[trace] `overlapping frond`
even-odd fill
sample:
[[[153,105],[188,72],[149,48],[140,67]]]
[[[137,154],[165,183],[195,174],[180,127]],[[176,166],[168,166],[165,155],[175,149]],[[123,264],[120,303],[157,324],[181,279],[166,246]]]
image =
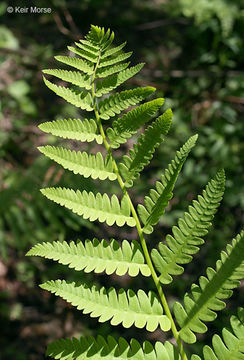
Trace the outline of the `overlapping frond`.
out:
[[[103,287],[100,289],[94,285],[90,287],[86,284],[82,284],[78,286],[74,283],[66,283],[66,281],[57,280],[52,282],[52,280],[40,285],[40,287],[53,293],[56,295],[61,297],[69,302],[79,310],[83,310],[83,313],[88,314],[92,317],[97,318],[99,322],[110,321],[111,325],[115,326],[121,324],[123,327],[128,328],[134,325],[135,327],[140,328],[146,327],[147,331],[154,331],[159,325],[162,330],[167,331],[170,329],[170,321],[166,315],[163,315],[163,309],[156,295],[150,291],[147,295],[143,290],[139,290],[136,294],[133,290],[124,291],[126,290],[121,289],[117,292],[112,286],[108,291]]]
[[[182,147],[177,153],[175,157],[169,165],[165,172],[161,177],[160,181],[156,181],[155,189],[151,189],[149,192],[149,196],[146,196],[144,200],[145,207],[139,203],[138,208],[138,212],[141,219],[144,225],[143,231],[148,234],[153,231],[153,225],[157,224],[161,215],[163,215],[164,211],[173,195],[172,191],[174,187],[180,171],[189,153],[194,146],[197,139],[197,135],[190,138]]]
[[[77,71],[72,71],[57,69],[46,69],[42,71],[44,72],[42,73],[55,76],[60,79],[68,82],[75,85],[88,90],[91,89],[91,80],[89,75],[85,75]]]
[[[107,94],[118,87],[120,85],[135,75],[141,70],[144,65],[145,64],[141,63],[131,67],[119,72],[119,73],[106,78],[103,80],[98,80],[96,84],[96,97],[100,97],[103,95]]]
[[[91,111],[93,111],[91,94],[85,91],[76,93],[75,91],[68,88],[62,86],[58,86],[52,83],[44,77],[43,78],[44,82],[48,88],[55,92],[57,95],[61,97],[68,102],[84,110]]]
[[[132,90],[123,91],[115,94],[99,102],[99,106],[100,118],[104,120],[107,120],[116,115],[120,114],[123,110],[127,109],[131,106],[136,105],[154,92],[156,89],[152,87],[140,87]]]
[[[121,246],[119,244],[115,239],[111,239],[109,243],[105,240],[99,240],[95,238],[92,241],[87,239],[84,243],[80,241],[75,242],[71,241],[70,243],[57,241],[52,243],[48,242],[40,243],[34,246],[27,254],[29,256],[39,256],[54,260],[78,271],[83,270],[87,273],[94,271],[96,273],[100,273],[105,271],[108,275],[115,273],[120,276],[122,276],[127,273],[132,277],[136,276],[140,273],[145,276],[150,276],[151,272],[147,264],[145,264],[144,257],[140,244],[135,240],[130,243],[126,240],[123,240]]]
[[[95,154],[89,154],[86,152],[74,151],[66,149],[62,147],[57,147],[47,145],[49,146],[43,146],[38,148],[42,153],[62,166],[67,169],[77,174],[83,175],[85,178],[90,176],[94,179],[104,180],[108,178],[110,180],[115,180],[117,177],[113,170],[113,165],[111,157],[107,155],[105,159],[103,157],[101,153],[99,152]]]
[[[133,180],[137,178],[145,166],[148,165],[151,159],[156,148],[163,140],[163,136],[166,135],[170,127],[172,118],[172,112],[169,108],[164,114],[159,117],[146,129],[145,133],[140,135],[137,144],[134,145],[134,149],[129,151],[129,156],[123,156],[123,162],[119,163],[119,168],[120,172],[125,180],[125,185],[130,188],[133,184]]]
[[[88,62],[85,61],[76,57],[64,56],[55,56],[55,58],[56,60],[65,64],[73,67],[87,74],[87,75],[91,75],[93,72],[93,65]]]
[[[113,122],[113,127],[107,129],[107,135],[109,139],[111,148],[118,148],[122,144],[126,142],[132,135],[136,133],[139,128],[151,119],[151,118],[158,110],[162,105],[164,101],[163,97],[143,104],[132,110]]]
[[[137,340],[131,339],[129,344],[123,337],[119,337],[118,343],[113,336],[108,336],[107,340],[100,335],[95,338],[91,336],[87,337],[82,337],[79,339],[75,338],[69,339],[62,339],[49,344],[47,350],[46,355],[55,359],[66,360],[76,360],[74,359],[93,360],[103,359],[106,360],[123,360],[127,359],[146,360],[180,360],[180,356],[176,348],[168,341],[163,344],[160,342],[156,342],[154,348],[151,343],[147,341],[144,342],[142,348]]]
[[[226,305],[222,299],[228,299],[233,293],[232,289],[238,287],[241,279],[244,277],[244,260],[242,255],[244,252],[244,231],[242,231],[236,238],[232,240],[232,243],[227,245],[226,250],[221,252],[221,256],[216,265],[216,271],[212,268],[207,268],[206,277],[202,276],[199,279],[199,285],[193,284],[191,288],[191,294],[187,293],[184,298],[184,308],[180,303],[176,302],[174,305],[174,313],[177,321],[182,329],[179,332],[181,339],[188,343],[193,343],[197,340],[194,332],[203,333],[207,331],[207,327],[202,321],[213,321],[217,316],[216,311],[222,310]]]
[[[75,191],[71,189],[68,189],[59,187],[57,188],[49,188],[41,189],[41,192],[49,199],[71,210],[86,219],[93,221],[97,220],[101,222],[105,222],[110,226],[115,223],[119,226],[123,226],[125,224],[132,227],[135,226],[135,219],[130,216],[130,206],[126,196],[123,197],[120,204],[118,199],[114,194],[110,199],[106,193],[104,194],[99,193],[95,194],[84,190],[81,193],[79,190]]]
[[[215,334],[212,340],[212,348],[206,345],[203,350],[204,360],[240,360],[244,359],[244,309],[239,307],[238,312],[238,316],[231,316],[230,321],[232,331],[226,328],[223,329],[222,333],[223,341],[221,337]]]
[[[159,243],[159,251],[153,249],[151,254],[154,264],[161,275],[159,279],[163,283],[168,284],[173,280],[171,275],[178,275],[183,273],[184,268],[178,264],[188,264],[192,259],[192,255],[197,253],[199,250],[199,246],[204,243],[203,236],[207,235],[208,229],[211,225],[211,221],[215,214],[222,198],[224,191],[225,178],[224,171],[220,170],[217,174],[207,185],[201,196],[198,196],[198,201],[194,200],[192,204],[184,214],[184,218],[178,220],[178,226],[174,226],[172,230],[174,236],[168,235],[166,237],[166,241],[167,245],[163,243]]]
[[[100,145],[103,141],[102,136],[97,133],[97,125],[94,119],[83,119],[85,120],[77,119],[61,119],[50,122],[46,122],[39,125],[39,128],[43,131],[59,137],[64,138],[90,142],[94,140]]]

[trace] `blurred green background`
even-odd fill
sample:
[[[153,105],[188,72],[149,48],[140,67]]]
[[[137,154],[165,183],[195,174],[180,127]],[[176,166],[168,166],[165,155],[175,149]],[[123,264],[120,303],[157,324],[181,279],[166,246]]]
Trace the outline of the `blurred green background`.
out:
[[[69,185],[70,187],[92,189],[99,186],[103,191],[116,192],[115,185],[101,183],[70,174],[39,154],[36,146],[56,142],[54,138],[41,133],[37,127],[39,123],[55,119],[81,116],[76,108],[64,102],[43,85],[41,69],[55,67],[54,55],[68,54],[67,46],[86,34],[91,23],[115,30],[117,44],[127,41],[126,51],[133,50],[132,63],[145,62],[145,66],[137,77],[127,82],[125,88],[141,85],[151,85],[158,88],[157,96],[163,96],[166,100],[164,108],[172,107],[174,114],[173,125],[168,137],[131,192],[136,203],[140,201],[174,155],[175,150],[192,134],[199,133],[198,143],[185,165],[176,187],[175,196],[152,238],[150,246],[157,244],[176,222],[187,206],[219,168],[224,167],[228,176],[225,196],[208,237],[206,245],[187,267],[183,277],[176,278],[174,283],[165,290],[171,305],[177,299],[182,299],[184,293],[208,265],[214,266],[220,251],[240,230],[243,220],[244,197],[243,193],[244,181],[244,129],[242,113],[244,104],[243,92],[244,84],[243,62],[244,4],[242,0],[129,0],[68,0],[34,1],[1,2],[0,7],[0,245],[0,360],[43,360],[46,345],[49,341],[66,336],[94,334],[99,333],[106,336],[112,332],[117,336],[122,335],[128,339],[133,336],[139,339],[164,340],[170,335],[157,331],[149,335],[142,330],[129,329],[125,331],[122,327],[111,328],[108,324],[100,324],[77,311],[63,301],[40,290],[37,285],[47,279],[63,278],[77,280],[84,278],[83,272],[78,273],[53,263],[36,258],[25,258],[26,251],[36,242],[62,239],[91,238],[96,234],[100,237],[109,238],[108,233],[118,239],[133,239],[136,234],[115,228],[111,229],[88,222],[49,201],[40,194],[39,188],[48,185]],[[199,337],[197,343],[188,351],[200,354],[202,344],[209,343],[213,332],[220,333],[222,326],[228,323],[229,316],[243,300],[243,287],[239,288],[214,324],[209,325],[209,333]],[[150,280],[112,277],[102,275],[86,276],[87,280],[102,285],[130,286],[135,289],[142,287],[146,290],[154,288]],[[51,14],[7,13],[7,6],[34,6],[51,8]],[[77,144],[72,145],[89,151],[91,145]]]

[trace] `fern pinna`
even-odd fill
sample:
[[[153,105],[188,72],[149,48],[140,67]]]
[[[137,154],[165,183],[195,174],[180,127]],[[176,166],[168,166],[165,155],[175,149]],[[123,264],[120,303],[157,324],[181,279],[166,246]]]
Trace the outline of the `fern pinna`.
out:
[[[171,312],[162,287],[172,282],[173,276],[183,274],[183,265],[189,263],[204,242],[203,238],[207,233],[223,195],[225,179],[224,171],[220,170],[203,191],[192,203],[169,235],[150,254],[145,237],[152,232],[169,203],[180,171],[197,139],[197,135],[192,137],[179,149],[169,165],[141,204],[136,209],[128,192],[145,166],[149,164],[154,152],[169,131],[173,114],[170,109],[155,118],[164,101],[161,97],[144,102],[156,89],[152,87],[140,87],[120,92],[109,93],[142,70],[143,64],[129,66],[130,52],[122,52],[125,45],[113,46],[114,32],[93,25],[86,38],[76,43],[76,47],[68,47],[69,51],[79,56],[57,56],[56,60],[75,69],[74,71],[57,69],[44,70],[44,74],[51,75],[70,83],[71,87],[59,86],[44,77],[45,84],[59,96],[87,113],[86,118],[57,120],[41,124],[40,129],[47,133],[63,138],[89,142],[95,141],[106,149],[106,157],[100,152],[93,154],[48,145],[38,148],[42,153],[65,168],[77,174],[95,179],[117,181],[121,189],[121,200],[115,195],[88,192],[84,189],[77,190],[51,187],[40,190],[46,197],[91,221],[105,222],[109,225],[136,227],[139,240],[119,242],[115,239],[97,239],[66,242],[42,243],[35,245],[27,254],[53,259],[78,271],[123,275],[152,277],[156,291],[145,292],[141,289],[136,292],[131,289],[100,288],[96,285],[68,283],[64,280],[49,280],[40,287],[62,297],[79,309],[102,322],[108,321],[113,325],[121,324],[126,328],[133,326],[153,331],[159,327],[163,331],[172,331],[176,346],[169,342],[152,344],[147,341],[141,346],[135,338],[128,343],[123,337],[117,340],[110,335],[106,340],[101,336],[58,340],[48,346],[47,354],[56,359],[156,359],[164,360],[188,359],[183,343],[196,343],[196,333],[204,333],[207,329],[205,322],[215,320],[218,311],[225,307],[225,299],[229,298],[243,276],[244,231],[240,233],[221,253],[215,269],[207,268],[206,272],[185,296],[183,303],[175,303]],[[208,346],[203,347],[203,359],[208,360],[242,359],[244,350],[244,310],[240,308],[237,316],[231,316],[231,330],[223,329],[223,341],[218,335],[214,335],[212,348]],[[133,147],[119,162],[114,155],[115,151],[149,122],[145,132],[140,135]],[[199,360],[199,355],[192,355],[191,360]]]

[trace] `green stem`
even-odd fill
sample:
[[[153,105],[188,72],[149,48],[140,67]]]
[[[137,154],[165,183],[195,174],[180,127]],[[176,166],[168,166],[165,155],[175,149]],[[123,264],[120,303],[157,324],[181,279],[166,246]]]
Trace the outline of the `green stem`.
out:
[[[92,79],[92,97],[93,101],[94,111],[101,136],[102,136],[105,147],[112,160],[114,170],[117,176],[117,180],[124,194],[127,198],[130,205],[131,212],[136,222],[136,226],[144,254],[147,264],[150,269],[152,276],[154,282],[156,287],[162,304],[165,312],[171,323],[171,329],[174,336],[176,340],[182,360],[188,360],[185,352],[175,323],[170,310],[165,296],[150,256],[144,236],[142,228],[137,213],[129,195],[123,180],[121,176],[116,162],[113,156],[111,148],[107,140],[101,121],[98,110],[96,101],[95,88],[95,81],[96,71],[99,64],[100,58],[100,54],[97,63],[94,69],[94,73]]]

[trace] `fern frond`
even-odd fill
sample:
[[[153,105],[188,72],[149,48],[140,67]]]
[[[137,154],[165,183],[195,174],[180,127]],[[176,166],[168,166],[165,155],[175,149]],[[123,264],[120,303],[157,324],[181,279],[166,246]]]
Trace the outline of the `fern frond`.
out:
[[[96,238],[92,241],[87,239],[84,243],[80,241],[76,243],[72,241],[70,243],[57,241],[52,243],[48,242],[40,243],[31,248],[31,250],[26,254],[29,256],[39,256],[54,260],[78,271],[83,270],[87,273],[94,271],[96,273],[100,273],[105,271],[108,275],[115,273],[120,276],[123,276],[127,271],[130,276],[134,277],[140,273],[145,276],[150,276],[151,272],[147,264],[145,264],[144,257],[140,244],[135,240],[130,243],[126,240],[123,240],[121,246],[119,244],[114,238],[109,243],[104,239],[100,241]]]
[[[230,321],[232,331],[228,330],[229,329],[224,328],[222,332],[223,339],[222,341],[221,337],[215,334],[212,340],[213,350],[208,346],[204,346],[203,352],[204,356],[204,360],[240,360],[244,358],[244,309],[239,307],[238,312],[238,316],[231,316]]]
[[[125,223],[129,226],[134,227],[135,225],[135,219],[130,216],[130,207],[127,198],[124,196],[121,201],[121,206],[117,198],[114,194],[110,199],[106,193],[102,195],[99,193],[95,194],[84,190],[81,193],[79,190],[75,191],[71,189],[62,188],[49,188],[41,189],[41,192],[49,199],[59,204],[68,208],[79,215],[82,215],[84,219],[88,219],[91,221],[97,220],[101,222],[105,222],[110,226],[115,223],[119,226],[123,226]]]
[[[226,250],[221,252],[221,257],[216,264],[216,270],[208,267],[206,273],[207,277],[201,276],[199,279],[200,286],[193,284],[191,288],[191,296],[188,292],[184,297],[184,303],[185,309],[178,301],[174,305],[174,313],[177,321],[181,328],[179,333],[182,340],[188,343],[193,343],[197,340],[194,332],[203,333],[207,331],[207,327],[202,321],[213,321],[217,316],[216,312],[221,310],[227,305],[220,299],[227,299],[232,296],[233,289],[239,286],[239,280],[243,279],[244,273],[244,261],[242,255],[244,251],[244,231],[242,231],[236,238],[232,240],[232,243],[227,245]]]
[[[201,196],[198,196],[198,201],[194,200],[192,204],[185,213],[183,219],[179,219],[178,226],[173,226],[173,236],[169,235],[166,236],[166,241],[167,245],[161,242],[159,245],[159,251],[153,248],[151,255],[154,263],[157,269],[161,274],[159,279],[163,283],[168,284],[173,280],[171,275],[179,275],[183,273],[184,268],[178,264],[188,264],[192,259],[192,255],[197,253],[199,250],[199,246],[204,243],[202,237],[206,235],[213,219],[221,200],[224,192],[225,176],[224,171],[220,170],[217,174],[207,185]]]
[[[125,180],[125,185],[130,188],[133,184],[133,180],[137,178],[145,166],[148,165],[151,159],[156,148],[163,140],[163,135],[166,135],[170,127],[172,119],[172,110],[167,110],[164,114],[159,117],[146,129],[145,133],[140,135],[137,144],[134,145],[134,149],[129,151],[129,156],[123,156],[123,162],[119,164],[119,169],[121,174]]]
[[[91,336],[87,337],[82,337],[79,339],[74,338],[70,339],[62,339],[49,344],[47,350],[46,355],[55,359],[66,360],[73,360],[77,359],[88,360],[96,360],[100,359],[109,360],[123,360],[127,359],[146,360],[180,360],[180,356],[176,348],[168,341],[163,344],[160,342],[156,342],[154,348],[151,343],[147,341],[144,342],[142,348],[137,340],[131,339],[129,344],[123,337],[119,337],[118,343],[113,336],[108,336],[106,341],[100,334],[96,338]]]
[[[113,148],[118,148],[122,144],[126,142],[132,135],[136,133],[139,128],[151,119],[151,118],[158,110],[162,105],[164,101],[163,97],[146,103],[139,106],[113,122],[113,127],[107,129],[107,135],[111,144],[109,145]]]
[[[49,146],[38,147],[39,151],[65,168],[75,173],[75,174],[79,174],[87,178],[90,176],[94,179],[98,179],[103,180],[107,178],[110,180],[115,180],[117,177],[113,170],[113,165],[112,160],[110,156],[107,156],[105,160],[100,152],[96,154],[87,154],[86,152],[74,151],[69,150],[62,147],[56,147],[47,145]]]
[[[115,47],[109,48],[109,49],[104,51],[101,57],[101,59],[103,59],[113,55],[113,56],[117,53],[119,52],[125,47],[126,43],[127,42],[125,42],[120,45]]]
[[[55,281],[52,280],[40,285],[40,287],[53,293],[56,295],[61,297],[69,302],[74,306],[81,310],[86,314],[90,314],[91,317],[99,318],[98,321],[101,322],[110,321],[111,325],[115,326],[120,324],[127,329],[133,325],[139,328],[145,327],[149,331],[153,331],[159,326],[164,331],[168,331],[171,325],[170,321],[166,315],[163,315],[163,309],[156,295],[150,291],[147,295],[144,291],[140,290],[136,293],[132,290],[125,291],[124,289],[119,289],[118,294],[112,286],[108,291],[103,287],[99,290],[97,286],[93,285],[92,288],[85,284],[81,284],[80,286],[76,286],[75,283],[66,283],[66,281],[57,280]]]
[[[57,95],[61,97],[68,102],[84,110],[91,111],[93,111],[91,94],[86,92],[81,92],[77,93],[74,91],[68,88],[62,86],[58,86],[54,84],[49,81],[44,77],[43,78],[44,82],[48,88],[55,92]]]
[[[75,71],[62,70],[58,69],[46,69],[41,71],[46,74],[55,76],[58,78],[80,87],[88,90],[91,89],[91,80],[89,75],[84,75],[79,72]]]
[[[71,66],[87,74],[87,75],[91,75],[93,72],[93,65],[83,60],[76,57],[64,56],[55,56],[54,58],[58,61],[70,66]]]
[[[148,234],[153,231],[153,225],[157,224],[161,215],[163,215],[164,211],[173,195],[172,191],[174,187],[180,171],[189,153],[194,146],[197,139],[197,135],[190,138],[182,147],[176,154],[175,158],[171,162],[165,172],[161,177],[160,181],[156,181],[156,189],[152,189],[149,191],[149,195],[144,198],[145,207],[139,203],[138,208],[138,213],[144,225],[143,231]]]
[[[120,74],[113,75],[101,81],[101,80],[97,81],[96,86],[96,95],[97,97],[101,97],[102,95],[107,94],[132,77],[140,71],[144,65],[144,63],[141,63],[126,69],[120,72],[118,73]]]
[[[98,55],[94,55],[94,53],[84,50],[80,48],[76,48],[71,46],[67,46],[68,50],[80,56],[84,59],[88,60],[91,63],[96,64],[98,59]]]
[[[152,87],[140,87],[132,90],[124,91],[115,94],[99,102],[99,106],[100,116],[102,120],[107,120],[114,116],[120,114],[124,110],[131,106],[136,105],[154,92],[156,89]]]
[[[114,65],[123,61],[129,58],[132,54],[132,52],[127,52],[129,53],[123,53],[120,55],[107,60],[106,58],[101,60],[99,63],[98,68],[101,68],[106,67],[112,65]]]
[[[61,119],[50,122],[46,122],[39,125],[39,128],[43,131],[62,138],[66,138],[71,139],[90,142],[95,140],[98,144],[102,144],[103,140],[101,135],[96,134],[97,129],[97,125],[94,119],[86,119],[82,120],[78,119]]]

